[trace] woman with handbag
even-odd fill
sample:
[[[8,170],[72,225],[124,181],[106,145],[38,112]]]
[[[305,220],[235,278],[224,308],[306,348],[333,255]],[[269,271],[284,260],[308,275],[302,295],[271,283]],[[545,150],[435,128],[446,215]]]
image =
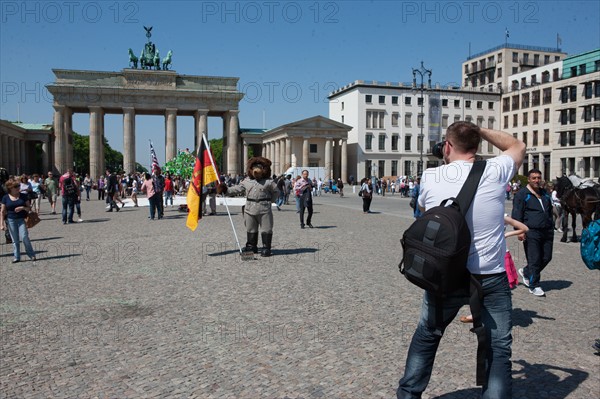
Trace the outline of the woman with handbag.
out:
[[[26,194],[20,193],[20,182],[13,180],[6,182],[6,187],[8,194],[4,195],[1,201],[2,205],[0,215],[0,228],[5,231],[8,227],[13,243],[13,248],[14,258],[12,263],[20,262],[20,241],[23,240],[27,254],[32,261],[36,262],[36,257],[31,243],[29,239],[28,232],[25,220],[31,210],[30,202]]]

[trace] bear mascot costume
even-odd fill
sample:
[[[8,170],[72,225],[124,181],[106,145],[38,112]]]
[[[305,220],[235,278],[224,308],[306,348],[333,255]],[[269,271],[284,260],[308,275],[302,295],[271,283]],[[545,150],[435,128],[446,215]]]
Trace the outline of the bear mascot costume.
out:
[[[271,179],[271,161],[263,157],[251,157],[247,163],[247,177],[237,185],[230,187],[223,183],[218,186],[218,194],[223,193],[229,196],[242,195],[246,195],[246,204],[242,211],[247,232],[246,250],[258,253],[258,235],[260,226],[263,248],[260,256],[266,257],[271,256],[271,247],[273,232],[273,216],[271,204],[276,201],[279,194],[276,182]]]

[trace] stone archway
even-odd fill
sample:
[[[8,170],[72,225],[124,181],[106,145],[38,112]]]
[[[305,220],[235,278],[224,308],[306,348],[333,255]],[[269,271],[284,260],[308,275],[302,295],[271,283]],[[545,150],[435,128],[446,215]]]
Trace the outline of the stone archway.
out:
[[[96,178],[104,173],[104,115],[109,114],[123,114],[124,169],[127,173],[135,170],[135,118],[139,115],[165,115],[165,130],[166,162],[177,155],[177,116],[194,116],[195,142],[199,143],[202,134],[207,134],[207,117],[212,116],[222,117],[224,124],[224,172],[234,175],[241,173],[239,118],[239,103],[244,95],[236,89],[239,78],[184,75],[179,75],[174,71],[163,71],[128,69],[116,72],[53,69],[57,81],[46,86],[54,98],[54,170],[62,174],[72,163],[73,154],[72,141],[72,114],[77,113],[90,113],[90,175]]]

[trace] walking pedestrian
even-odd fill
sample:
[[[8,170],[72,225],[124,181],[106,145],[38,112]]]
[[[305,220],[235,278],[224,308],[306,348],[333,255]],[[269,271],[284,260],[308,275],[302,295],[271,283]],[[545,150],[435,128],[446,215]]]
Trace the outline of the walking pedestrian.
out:
[[[13,253],[14,257],[12,263],[20,262],[21,258],[20,246],[20,242],[23,241],[27,255],[34,263],[36,260],[36,255],[29,238],[28,231],[26,226],[25,219],[31,210],[31,205],[27,195],[20,192],[20,183],[15,180],[9,180],[5,185],[8,193],[3,196],[1,200],[0,221],[0,229],[4,231],[8,229],[13,243]]]
[[[313,225],[311,224],[313,213],[312,181],[309,178],[309,174],[308,170],[302,170],[302,177],[295,182],[294,190],[299,201],[300,211],[300,225],[303,230],[305,227],[304,218],[304,214],[305,210],[308,210],[308,214],[306,220],[306,224],[309,228],[313,228]]]

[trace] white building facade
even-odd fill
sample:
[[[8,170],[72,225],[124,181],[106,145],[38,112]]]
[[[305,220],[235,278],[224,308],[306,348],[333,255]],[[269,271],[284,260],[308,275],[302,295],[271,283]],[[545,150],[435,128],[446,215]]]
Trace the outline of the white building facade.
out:
[[[437,166],[442,162],[431,154],[433,145],[444,138],[447,127],[455,121],[463,120],[470,121],[480,126],[496,129],[500,128],[498,119],[501,94],[497,91],[463,90],[452,87],[443,87],[425,88],[421,100],[421,90],[402,83],[362,81],[358,80],[339,89],[329,95],[329,118],[353,127],[348,134],[348,173],[355,181],[367,176],[385,177],[394,176],[416,176],[421,157],[425,168]],[[483,141],[478,153],[485,158],[494,156],[498,151],[488,143]],[[423,148],[421,148],[419,137],[423,133]]]

